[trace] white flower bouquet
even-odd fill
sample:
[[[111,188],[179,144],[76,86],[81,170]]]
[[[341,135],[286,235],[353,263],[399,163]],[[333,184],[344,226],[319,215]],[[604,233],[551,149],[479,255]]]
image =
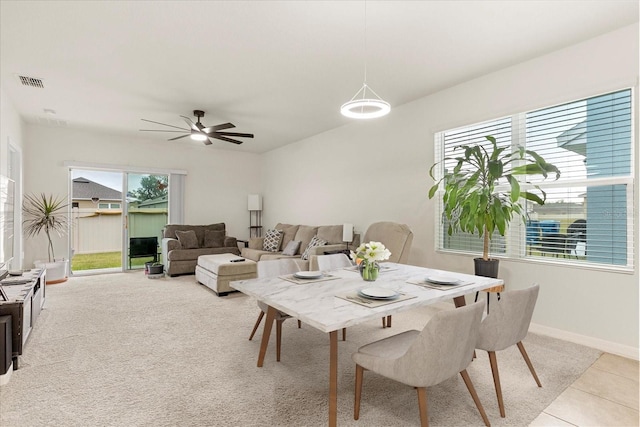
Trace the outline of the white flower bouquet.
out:
[[[377,279],[379,268],[378,262],[386,260],[391,256],[391,252],[380,242],[371,241],[371,242],[361,244],[355,251],[351,251],[352,258],[358,266],[363,279],[369,281],[373,281]]]

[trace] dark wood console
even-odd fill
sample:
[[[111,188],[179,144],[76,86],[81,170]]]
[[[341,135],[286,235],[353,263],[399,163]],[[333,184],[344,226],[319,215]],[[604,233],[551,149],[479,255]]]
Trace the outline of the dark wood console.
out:
[[[28,338],[43,307],[45,300],[46,287],[45,284],[45,269],[35,269],[23,273],[23,276],[8,277],[0,282],[9,298],[9,302],[0,300],[0,316],[5,315],[10,315],[12,319],[12,348],[13,370],[18,369],[18,356],[22,354]]]

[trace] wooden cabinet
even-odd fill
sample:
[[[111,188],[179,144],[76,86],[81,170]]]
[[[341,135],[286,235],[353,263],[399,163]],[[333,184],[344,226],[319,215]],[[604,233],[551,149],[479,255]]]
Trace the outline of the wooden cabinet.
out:
[[[0,315],[11,315],[12,319],[12,342],[13,362],[14,370],[18,368],[18,356],[22,354],[25,346],[38,317],[44,305],[46,289],[45,282],[46,270],[42,269],[36,269],[24,273],[22,276],[7,278],[2,281],[4,290],[9,295],[9,301],[0,301]]]

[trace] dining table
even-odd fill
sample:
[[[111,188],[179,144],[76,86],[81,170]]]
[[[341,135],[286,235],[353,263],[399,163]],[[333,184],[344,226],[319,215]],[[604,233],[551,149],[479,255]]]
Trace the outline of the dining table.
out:
[[[329,335],[329,403],[328,426],[337,426],[338,354],[338,331],[372,320],[443,301],[453,300],[456,307],[465,305],[465,295],[504,284],[501,279],[478,276],[417,266],[384,262],[381,267],[377,280],[373,282],[364,281],[355,267],[347,267],[329,271],[300,273],[268,278],[261,278],[230,282],[231,287],[268,305],[258,357],[257,367],[263,366],[272,327],[278,311],[283,312]]]

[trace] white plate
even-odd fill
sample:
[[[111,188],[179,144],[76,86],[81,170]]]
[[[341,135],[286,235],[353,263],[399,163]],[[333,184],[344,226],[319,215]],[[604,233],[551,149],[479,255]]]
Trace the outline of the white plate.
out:
[[[302,271],[294,273],[294,277],[302,279],[317,279],[322,277],[323,275],[321,271]]]
[[[458,284],[460,280],[454,277],[441,275],[433,275],[435,276],[430,276],[426,277],[426,281],[437,284],[448,285]]]
[[[372,287],[368,288],[360,289],[359,293],[364,296],[367,297],[379,299],[389,299],[397,297],[398,293],[392,290],[384,288],[376,287]]]

